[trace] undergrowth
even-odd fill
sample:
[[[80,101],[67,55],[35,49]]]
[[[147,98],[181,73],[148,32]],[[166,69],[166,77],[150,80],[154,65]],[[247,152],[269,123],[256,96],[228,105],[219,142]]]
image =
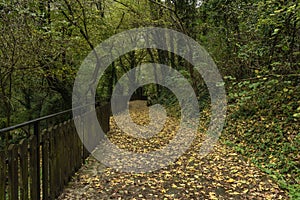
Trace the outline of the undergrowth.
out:
[[[279,184],[281,188],[289,192],[291,199],[300,199],[300,133],[299,129],[300,113],[300,76],[279,76],[274,75],[265,77],[261,76],[252,79],[241,81],[237,81],[231,77],[226,77],[226,86],[228,102],[228,108],[226,124],[221,137],[221,142],[233,148],[239,153],[253,162],[258,167],[274,179]],[[159,101],[159,103],[164,103],[170,113],[178,113],[180,109],[175,97],[167,98],[171,94],[165,93]],[[209,106],[209,98],[200,102],[200,108],[204,108],[204,101]]]
[[[235,80],[228,84],[228,110],[227,123],[223,133],[222,140],[224,143],[231,146],[241,154],[247,157],[263,171],[270,175],[274,179],[275,179],[282,188],[289,191],[291,199],[300,199],[300,134],[299,130],[300,112],[300,76],[280,76],[258,77],[258,78],[239,82],[235,82]]]

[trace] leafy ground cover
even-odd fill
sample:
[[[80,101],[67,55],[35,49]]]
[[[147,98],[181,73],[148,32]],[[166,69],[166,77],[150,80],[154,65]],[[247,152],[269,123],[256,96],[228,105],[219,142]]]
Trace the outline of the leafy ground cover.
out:
[[[203,135],[199,131],[196,139],[190,149],[172,164],[167,167],[151,173],[124,173],[104,166],[93,158],[88,158],[87,163],[73,178],[62,194],[58,199],[161,199],[288,199],[287,194],[267,175],[248,161],[238,154],[231,148],[220,143],[216,145],[212,153],[205,157],[200,157],[199,152]],[[130,137],[122,132],[111,118],[111,130],[108,135],[110,139],[121,148],[127,149],[139,152],[145,149],[152,150],[156,148],[158,143],[161,147],[167,144],[167,140],[173,137],[173,135],[177,128],[177,120],[169,117],[163,130],[155,137],[155,141],[152,139],[140,141]],[[131,104],[131,115],[138,124],[147,124],[149,121],[145,102],[136,101]],[[201,130],[204,130],[207,123],[205,113],[201,119]]]
[[[300,94],[300,79],[299,75],[280,76],[260,76],[258,74],[257,78],[237,82],[234,80],[229,84],[228,91],[230,91],[228,95],[229,100],[227,124],[223,135],[222,142],[233,148],[240,154],[248,158],[258,167],[268,174],[277,181],[280,187],[288,191],[291,199],[300,199],[300,110],[300,102],[299,98]]]

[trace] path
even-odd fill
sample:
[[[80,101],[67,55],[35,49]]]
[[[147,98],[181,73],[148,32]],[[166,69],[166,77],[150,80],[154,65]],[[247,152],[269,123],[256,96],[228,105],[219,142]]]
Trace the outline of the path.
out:
[[[138,174],[132,173],[122,173],[102,165],[92,157],[88,158],[87,162],[73,178],[58,200],[69,199],[148,199],[229,199],[288,199],[285,193],[267,176],[258,169],[227,147],[219,144],[215,147],[213,152],[204,158],[201,159],[198,154],[201,143],[195,142],[188,152],[187,152],[174,163],[167,167],[151,173]],[[166,125],[162,132],[156,136],[153,140],[140,140],[129,137],[124,134],[112,123],[111,130],[108,135],[110,140],[122,148],[137,152],[146,151],[156,149],[158,145],[165,145],[177,128],[177,120],[168,118]],[[145,102],[139,101],[135,101],[130,104],[131,110],[131,115],[135,122],[141,124],[145,124],[149,123]],[[198,141],[201,136],[199,133]]]

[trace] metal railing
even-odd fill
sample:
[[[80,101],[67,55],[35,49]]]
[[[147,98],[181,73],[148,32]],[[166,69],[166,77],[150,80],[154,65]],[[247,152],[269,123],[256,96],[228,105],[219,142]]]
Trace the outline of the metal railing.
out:
[[[41,134],[44,131],[40,130],[40,126],[41,122],[60,116],[71,113],[72,111],[81,109],[85,109],[92,106],[96,109],[96,105],[99,107],[101,103],[97,102],[95,106],[95,104],[89,104],[60,112],[53,114],[52,114],[45,116],[32,120],[12,126],[6,128],[0,129],[0,135],[5,134],[15,134],[11,131],[14,131],[18,129],[28,126],[30,130],[33,126],[33,135],[35,138],[37,151],[35,151],[35,155],[34,155],[36,159],[35,165],[37,166],[36,169],[36,177],[40,177],[41,169],[40,170],[41,164],[40,165],[41,159],[41,157],[40,146],[42,149]],[[35,193],[39,195],[35,195],[38,200],[41,198],[41,190],[40,186],[41,184],[41,180],[40,178],[36,178],[36,184],[38,187]],[[9,199],[14,199],[16,194],[18,193],[15,193],[9,189],[9,190],[6,195],[8,195]],[[9,160],[11,160],[11,158],[5,156],[4,160],[6,160],[4,164],[2,162],[2,166],[4,165],[8,166]],[[6,145],[6,148],[1,152],[11,151],[9,150],[11,146]],[[2,191],[0,191],[0,199],[2,199],[1,194]],[[87,112],[90,111],[90,109],[87,109]],[[5,193],[6,190],[4,189],[4,193]],[[18,146],[16,145],[18,144],[14,145],[12,146]],[[1,167],[1,162],[0,164],[0,169]],[[8,186],[9,188],[13,186]],[[109,114],[104,114],[107,115],[111,115]],[[0,180],[0,181],[4,181],[5,180]],[[48,128],[50,127],[46,127],[46,129]],[[8,153],[9,157],[10,153]],[[6,184],[8,183],[3,183]]]

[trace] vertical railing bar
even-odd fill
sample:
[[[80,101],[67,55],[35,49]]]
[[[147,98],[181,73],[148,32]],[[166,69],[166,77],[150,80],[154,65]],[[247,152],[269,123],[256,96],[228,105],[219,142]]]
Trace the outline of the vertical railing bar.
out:
[[[39,121],[38,121],[34,123],[34,135],[36,136],[37,152],[36,150],[37,156],[36,154],[37,162],[36,160],[37,164],[37,184],[38,200],[40,200],[40,142],[39,125]]]

